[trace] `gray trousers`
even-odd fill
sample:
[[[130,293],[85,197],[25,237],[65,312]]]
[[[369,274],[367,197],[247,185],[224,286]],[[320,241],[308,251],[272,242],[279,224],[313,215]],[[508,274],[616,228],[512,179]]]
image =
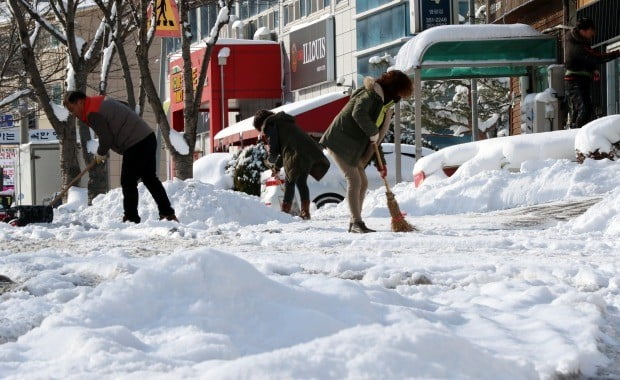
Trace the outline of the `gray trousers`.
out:
[[[364,200],[368,186],[368,182],[364,167],[360,164],[357,166],[352,166],[346,162],[335,153],[329,149],[330,154],[344,175],[347,182],[347,191],[346,200],[348,204],[351,216],[350,221],[353,223],[362,221],[361,214]]]

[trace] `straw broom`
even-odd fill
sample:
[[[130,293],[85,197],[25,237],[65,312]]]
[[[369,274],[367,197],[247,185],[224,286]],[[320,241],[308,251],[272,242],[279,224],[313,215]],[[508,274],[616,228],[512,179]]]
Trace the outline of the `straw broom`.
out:
[[[384,184],[386,188],[387,207],[388,207],[391,217],[391,227],[393,232],[408,232],[417,231],[417,229],[405,220],[404,215],[401,211],[393,193],[391,191],[388,183],[386,178],[383,178]],[[381,171],[383,168],[383,163],[376,143],[373,143],[375,152],[379,168]]]

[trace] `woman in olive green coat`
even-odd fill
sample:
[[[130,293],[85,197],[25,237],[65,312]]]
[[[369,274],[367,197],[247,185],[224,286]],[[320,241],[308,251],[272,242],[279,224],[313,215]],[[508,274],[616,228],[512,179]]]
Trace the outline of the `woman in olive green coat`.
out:
[[[413,85],[409,77],[399,70],[385,72],[378,80],[368,77],[364,79],[364,86],[353,93],[350,100],[333,121],[319,143],[326,147],[343,173],[347,181],[347,200],[351,216],[349,227],[349,232],[356,233],[376,232],[367,227],[361,217],[361,212],[368,185],[365,169],[370,160],[374,158],[374,145],[382,141],[389,127],[394,105],[402,98],[409,97],[413,91]],[[383,164],[383,169],[378,171],[383,179],[387,174],[387,168]]]
[[[283,112],[276,113],[266,110],[260,110],[255,113],[253,123],[255,128],[265,136],[269,145],[269,155],[268,162],[276,173],[284,166],[286,178],[284,197],[281,207],[282,211],[290,213],[296,185],[300,195],[301,207],[300,217],[305,220],[310,219],[310,197],[307,182],[308,174],[318,181],[325,175],[329,168],[330,164],[320,145],[296,125],[294,117]]]

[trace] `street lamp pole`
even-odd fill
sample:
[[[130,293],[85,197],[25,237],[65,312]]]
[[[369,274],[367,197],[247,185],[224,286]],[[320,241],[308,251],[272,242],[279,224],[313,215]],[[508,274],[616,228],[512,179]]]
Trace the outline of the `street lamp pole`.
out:
[[[221,108],[221,129],[224,129],[225,125],[225,105],[224,74],[224,67],[227,63],[227,60],[230,55],[230,50],[227,46],[223,48],[218,51],[218,63],[220,67],[221,103],[220,102]]]
[[[472,123],[471,121],[472,129],[471,131],[472,135],[472,141],[476,141],[476,134],[478,130],[478,87],[476,79],[471,79],[470,83],[471,107]],[[469,21],[470,25],[475,25],[475,0],[469,0]]]

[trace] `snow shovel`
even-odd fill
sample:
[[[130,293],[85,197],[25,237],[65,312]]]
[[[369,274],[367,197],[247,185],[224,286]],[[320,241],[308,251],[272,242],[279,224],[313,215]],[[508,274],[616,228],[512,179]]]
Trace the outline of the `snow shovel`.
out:
[[[47,205],[17,206],[9,209],[13,216],[13,219],[8,223],[14,226],[24,226],[31,223],[51,223],[53,219],[53,206],[62,199],[62,198],[72,186],[80,180],[82,176],[96,165],[96,161],[93,161],[85,167],[83,171],[79,174]]]
[[[393,193],[391,191],[388,183],[385,177],[383,179],[386,190],[387,205],[391,216],[391,227],[393,232],[410,232],[418,230],[404,219],[404,215],[401,211]],[[383,169],[383,164],[378,148],[377,144],[373,143],[379,169]]]

